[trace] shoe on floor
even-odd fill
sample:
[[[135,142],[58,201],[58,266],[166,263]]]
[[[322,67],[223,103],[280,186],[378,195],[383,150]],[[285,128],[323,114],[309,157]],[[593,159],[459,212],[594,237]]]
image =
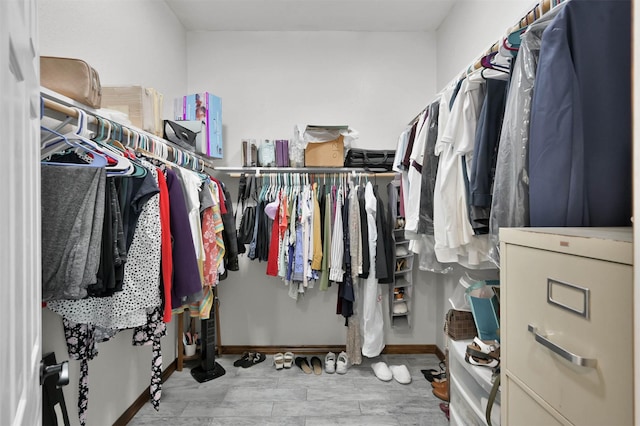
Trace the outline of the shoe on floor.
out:
[[[439,404],[439,407],[441,410],[445,415],[448,421],[450,418],[450,413],[449,404],[445,402],[443,402]]]
[[[432,389],[437,387],[440,388],[446,387],[448,386],[448,382],[446,379],[438,382],[436,381],[431,382]]]
[[[253,357],[253,353],[248,352],[244,352],[242,355],[238,360],[234,361],[233,365],[236,367],[240,367],[248,360]]]
[[[336,372],[339,374],[346,374],[348,367],[349,362],[347,354],[344,351],[339,354],[338,359],[336,363]]]
[[[432,391],[434,396],[446,402],[449,402],[449,391],[448,386],[436,386],[438,387],[434,387]]]
[[[247,359],[246,362],[242,363],[240,366],[244,368],[248,368],[254,365],[262,362],[266,359],[266,355],[262,353],[258,352],[254,353],[253,352],[253,356]]]
[[[385,362],[379,362],[371,364],[371,366],[375,374],[378,379],[386,382],[392,380],[393,374]]]
[[[313,370],[314,374],[319,375],[322,373],[322,362],[319,357],[313,356],[310,361],[312,370]]]
[[[294,360],[294,354],[291,352],[285,352],[284,355],[284,363],[283,367],[286,369],[288,369],[292,367]]]
[[[276,370],[280,370],[283,369],[284,365],[284,355],[281,353],[277,353],[273,355],[273,362],[276,369]]]
[[[295,363],[303,372],[307,374],[311,374],[312,370],[306,358],[307,357],[296,357],[295,359]]]
[[[408,369],[405,365],[393,365],[388,367],[391,370],[393,377],[398,383],[403,384],[407,384],[411,383],[411,377],[410,373]]]
[[[444,371],[433,369],[424,369],[420,371],[424,376],[427,381],[431,382],[435,382],[433,381],[440,382],[446,379],[446,372]]]
[[[335,373],[336,371],[336,357],[335,353],[331,352],[329,352],[325,357],[325,372],[331,374]]]

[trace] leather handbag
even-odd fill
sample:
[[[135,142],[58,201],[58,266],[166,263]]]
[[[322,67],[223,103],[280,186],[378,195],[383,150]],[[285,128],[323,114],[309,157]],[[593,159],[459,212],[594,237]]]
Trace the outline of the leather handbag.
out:
[[[475,321],[472,313],[467,311],[462,311],[451,309],[447,312],[445,320],[444,331],[451,339],[456,340],[472,339],[477,336],[477,331]]]
[[[102,90],[98,72],[83,60],[71,58],[41,56],[40,59],[41,86],[45,87],[58,93],[90,107],[97,109],[101,108]]]
[[[364,149],[352,148],[347,151],[345,159],[345,167],[363,168],[372,171],[391,171],[393,167],[395,152],[394,150],[370,150]]]

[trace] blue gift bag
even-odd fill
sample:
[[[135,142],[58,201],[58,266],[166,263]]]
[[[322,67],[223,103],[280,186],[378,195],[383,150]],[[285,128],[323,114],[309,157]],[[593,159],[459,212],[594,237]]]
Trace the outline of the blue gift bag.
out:
[[[499,299],[492,287],[499,285],[499,280],[489,280],[485,281],[480,281],[473,284],[466,290],[466,295],[471,309],[478,333],[478,337],[483,340],[495,340],[500,341],[499,332]]]

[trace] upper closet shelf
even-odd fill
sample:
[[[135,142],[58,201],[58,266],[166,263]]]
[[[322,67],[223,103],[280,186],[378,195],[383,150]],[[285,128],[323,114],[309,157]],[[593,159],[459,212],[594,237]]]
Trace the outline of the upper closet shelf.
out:
[[[368,171],[364,168],[334,167],[300,167],[296,168],[292,167],[215,167],[216,171],[227,173],[232,177],[238,177],[244,174],[254,174],[258,176],[262,174],[293,173],[333,174],[352,173],[352,174],[382,177],[386,176],[391,177],[395,176],[396,172],[388,172],[376,173]]]
[[[76,109],[83,110],[89,114],[89,123],[95,125],[97,116],[108,122],[116,123],[122,127],[123,133],[127,136],[132,136],[135,134],[142,135],[151,140],[158,142],[156,145],[162,145],[169,148],[164,150],[165,153],[172,152],[173,158],[171,161],[182,166],[201,170],[206,167],[212,169],[216,168],[210,158],[200,154],[185,150],[171,142],[158,136],[152,134],[129,124],[123,124],[111,118],[107,119],[101,116],[101,112],[47,88],[41,86],[40,91],[44,100],[43,105],[44,109],[54,111],[66,118],[62,123],[67,124],[71,122],[71,118],[78,118],[78,113]],[[158,154],[153,151],[148,154]],[[180,156],[175,154],[180,152]]]

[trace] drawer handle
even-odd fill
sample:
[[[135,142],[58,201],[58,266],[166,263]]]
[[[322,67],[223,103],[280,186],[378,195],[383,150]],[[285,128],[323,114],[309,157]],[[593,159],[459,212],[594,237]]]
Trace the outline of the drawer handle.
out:
[[[528,327],[528,331],[534,334],[536,341],[573,364],[584,367],[595,368],[597,365],[597,359],[585,358],[575,354],[550,341],[548,338],[538,333],[538,328],[529,324]]]

